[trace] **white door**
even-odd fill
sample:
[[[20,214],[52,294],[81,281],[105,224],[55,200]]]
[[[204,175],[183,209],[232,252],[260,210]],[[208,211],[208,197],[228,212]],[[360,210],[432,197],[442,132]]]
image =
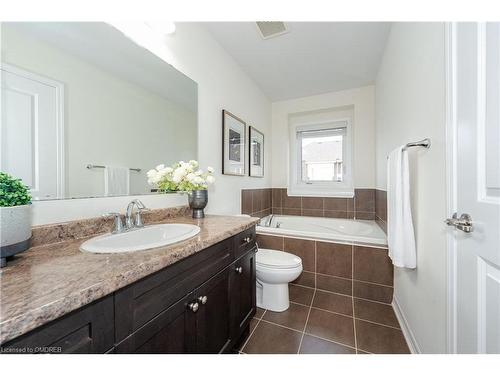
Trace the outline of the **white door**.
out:
[[[451,56],[454,74],[452,75],[454,98],[455,157],[454,210],[458,215],[469,214],[472,221],[472,232],[466,233],[467,226],[455,228],[450,225],[454,246],[452,257],[454,262],[455,284],[453,292],[455,297],[454,350],[459,353],[500,353],[500,24],[457,23],[451,27],[452,52]]]
[[[0,170],[22,179],[25,184],[30,187],[33,198],[39,199],[62,198],[64,194],[63,185],[64,164],[63,158],[62,103],[62,86],[58,83],[11,66],[2,64],[2,98]]]

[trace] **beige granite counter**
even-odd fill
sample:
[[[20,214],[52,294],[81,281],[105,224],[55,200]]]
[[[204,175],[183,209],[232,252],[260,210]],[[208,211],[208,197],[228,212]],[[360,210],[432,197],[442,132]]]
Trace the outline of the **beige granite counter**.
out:
[[[173,245],[144,251],[116,254],[93,254],[80,251],[79,246],[86,239],[73,239],[36,246],[19,255],[4,268],[0,270],[0,342],[3,343],[107,295],[161,269],[255,225],[259,219],[247,217],[223,216],[209,216],[198,221],[187,216],[171,217],[160,221],[165,223],[172,222],[195,224],[201,226],[201,232],[196,237]]]

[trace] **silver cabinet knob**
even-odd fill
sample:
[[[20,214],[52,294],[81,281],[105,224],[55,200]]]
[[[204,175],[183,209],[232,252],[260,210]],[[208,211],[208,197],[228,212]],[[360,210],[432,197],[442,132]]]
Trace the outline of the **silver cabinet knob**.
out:
[[[193,302],[188,305],[188,307],[192,312],[196,313],[198,311],[199,307],[199,306],[198,302]]]
[[[200,296],[199,298],[198,296],[198,301],[203,305],[205,305],[206,304],[208,300],[207,296]]]
[[[243,269],[242,269],[241,265],[240,267],[236,267],[235,269],[236,273],[241,274],[242,274]]]
[[[251,237],[245,237],[243,241],[246,243],[250,243],[251,241]]]

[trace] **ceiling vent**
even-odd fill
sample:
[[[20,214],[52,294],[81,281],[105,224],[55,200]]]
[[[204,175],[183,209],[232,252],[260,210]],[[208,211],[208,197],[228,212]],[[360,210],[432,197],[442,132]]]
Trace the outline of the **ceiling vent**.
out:
[[[260,21],[262,22],[256,22],[258,28],[261,34],[264,39],[267,39],[284,34],[288,32],[284,22],[283,22],[282,22]]]

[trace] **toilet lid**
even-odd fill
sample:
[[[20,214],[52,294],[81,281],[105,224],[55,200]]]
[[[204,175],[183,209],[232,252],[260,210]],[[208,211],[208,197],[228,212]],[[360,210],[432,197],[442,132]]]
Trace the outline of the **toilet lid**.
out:
[[[256,264],[262,266],[282,269],[293,268],[300,266],[302,262],[301,258],[293,254],[282,251],[273,250],[267,249],[260,249],[260,247],[256,255]]]

